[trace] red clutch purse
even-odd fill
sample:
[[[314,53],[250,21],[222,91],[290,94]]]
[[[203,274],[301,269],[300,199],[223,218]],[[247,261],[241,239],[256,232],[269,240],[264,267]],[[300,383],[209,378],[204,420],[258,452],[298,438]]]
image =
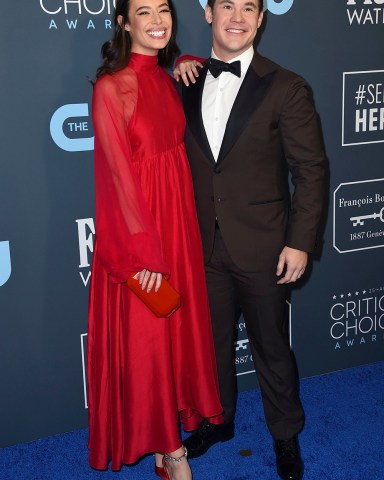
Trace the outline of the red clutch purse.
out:
[[[181,306],[181,296],[171,285],[163,276],[161,285],[158,291],[156,293],[154,287],[148,294],[147,289],[143,290],[139,282],[139,276],[140,272],[136,273],[132,273],[128,279],[127,285],[157,317],[169,317]]]

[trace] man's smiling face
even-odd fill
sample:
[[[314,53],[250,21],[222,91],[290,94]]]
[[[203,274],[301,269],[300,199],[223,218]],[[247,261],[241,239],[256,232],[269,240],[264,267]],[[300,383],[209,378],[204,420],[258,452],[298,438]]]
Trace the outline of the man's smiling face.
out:
[[[263,12],[259,10],[258,0],[216,0],[213,9],[207,5],[205,12],[205,16],[208,23],[212,25],[213,43],[213,48],[216,55],[222,60],[227,61],[238,56],[252,46],[258,30],[262,22],[263,16]]]

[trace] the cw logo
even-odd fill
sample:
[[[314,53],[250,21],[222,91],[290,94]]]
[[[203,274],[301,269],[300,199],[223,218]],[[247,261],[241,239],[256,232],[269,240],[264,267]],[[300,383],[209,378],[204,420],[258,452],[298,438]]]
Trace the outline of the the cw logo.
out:
[[[11,273],[11,265],[10,246],[8,241],[0,241],[0,286],[3,286],[7,282],[10,277]]]
[[[265,0],[264,3],[265,5],[264,10],[268,10],[272,13],[277,15],[281,15],[287,13],[291,8],[294,2],[294,0]],[[205,8],[206,4],[207,4],[207,0],[199,0],[202,7]]]
[[[70,104],[60,107],[53,115],[50,124],[50,131],[52,138],[57,145],[62,149],[69,152],[77,152],[93,150],[94,146],[94,137],[85,136],[89,131],[90,121],[78,121],[79,118],[85,117],[89,117],[89,110],[87,102],[82,104]],[[80,134],[85,135],[81,138],[71,138],[67,136],[63,128],[66,127],[68,132],[79,135]]]

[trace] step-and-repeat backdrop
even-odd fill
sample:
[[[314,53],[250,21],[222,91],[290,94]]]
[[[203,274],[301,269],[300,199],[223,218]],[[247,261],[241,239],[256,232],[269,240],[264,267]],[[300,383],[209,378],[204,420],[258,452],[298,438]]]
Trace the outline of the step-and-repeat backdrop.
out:
[[[16,2],[2,2],[0,9],[1,60],[0,225],[0,447],[86,426],[87,419],[86,371],[84,361],[87,345],[87,301],[95,230],[93,178],[93,133],[90,115],[92,88],[90,82],[100,61],[99,53],[102,42],[111,36],[113,0],[20,0]],[[291,342],[302,378],[384,359],[384,279],[383,275],[384,217],[384,66],[382,50],[384,42],[384,0],[267,0],[267,14],[257,47],[261,53],[305,77],[311,85],[321,121],[329,168],[327,217],[324,221],[322,246],[313,258],[309,278],[293,288],[287,307],[291,322]],[[203,17],[204,0],[176,0],[179,22],[179,43],[183,51],[205,56],[210,54],[210,30]],[[237,363],[240,389],[255,388],[256,381],[243,319],[238,324]]]

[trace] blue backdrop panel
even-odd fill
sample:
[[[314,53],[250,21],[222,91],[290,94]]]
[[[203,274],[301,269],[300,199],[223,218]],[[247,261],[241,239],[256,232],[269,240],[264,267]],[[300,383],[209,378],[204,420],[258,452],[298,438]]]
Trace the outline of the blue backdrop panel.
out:
[[[0,447],[86,426],[87,417],[86,374],[85,367],[88,289],[95,231],[92,152],[93,133],[90,115],[92,88],[88,78],[93,76],[100,61],[100,46],[111,34],[113,0],[22,0],[1,5],[0,26],[2,57],[1,79],[0,246],[0,294],[1,316],[0,355],[0,420]],[[311,85],[322,126],[329,167],[328,203],[321,244],[310,267],[310,276],[293,288],[286,308],[291,320],[291,343],[296,355],[301,376],[314,375],[384,359],[384,282],[381,274],[384,240],[384,68],[381,49],[384,41],[384,6],[382,0],[269,0],[257,47],[261,53],[305,77]],[[204,0],[177,0],[179,23],[179,43],[183,51],[205,56],[210,54],[210,32],[203,15]],[[254,388],[256,384],[244,321],[239,319],[236,363],[240,389]]]

